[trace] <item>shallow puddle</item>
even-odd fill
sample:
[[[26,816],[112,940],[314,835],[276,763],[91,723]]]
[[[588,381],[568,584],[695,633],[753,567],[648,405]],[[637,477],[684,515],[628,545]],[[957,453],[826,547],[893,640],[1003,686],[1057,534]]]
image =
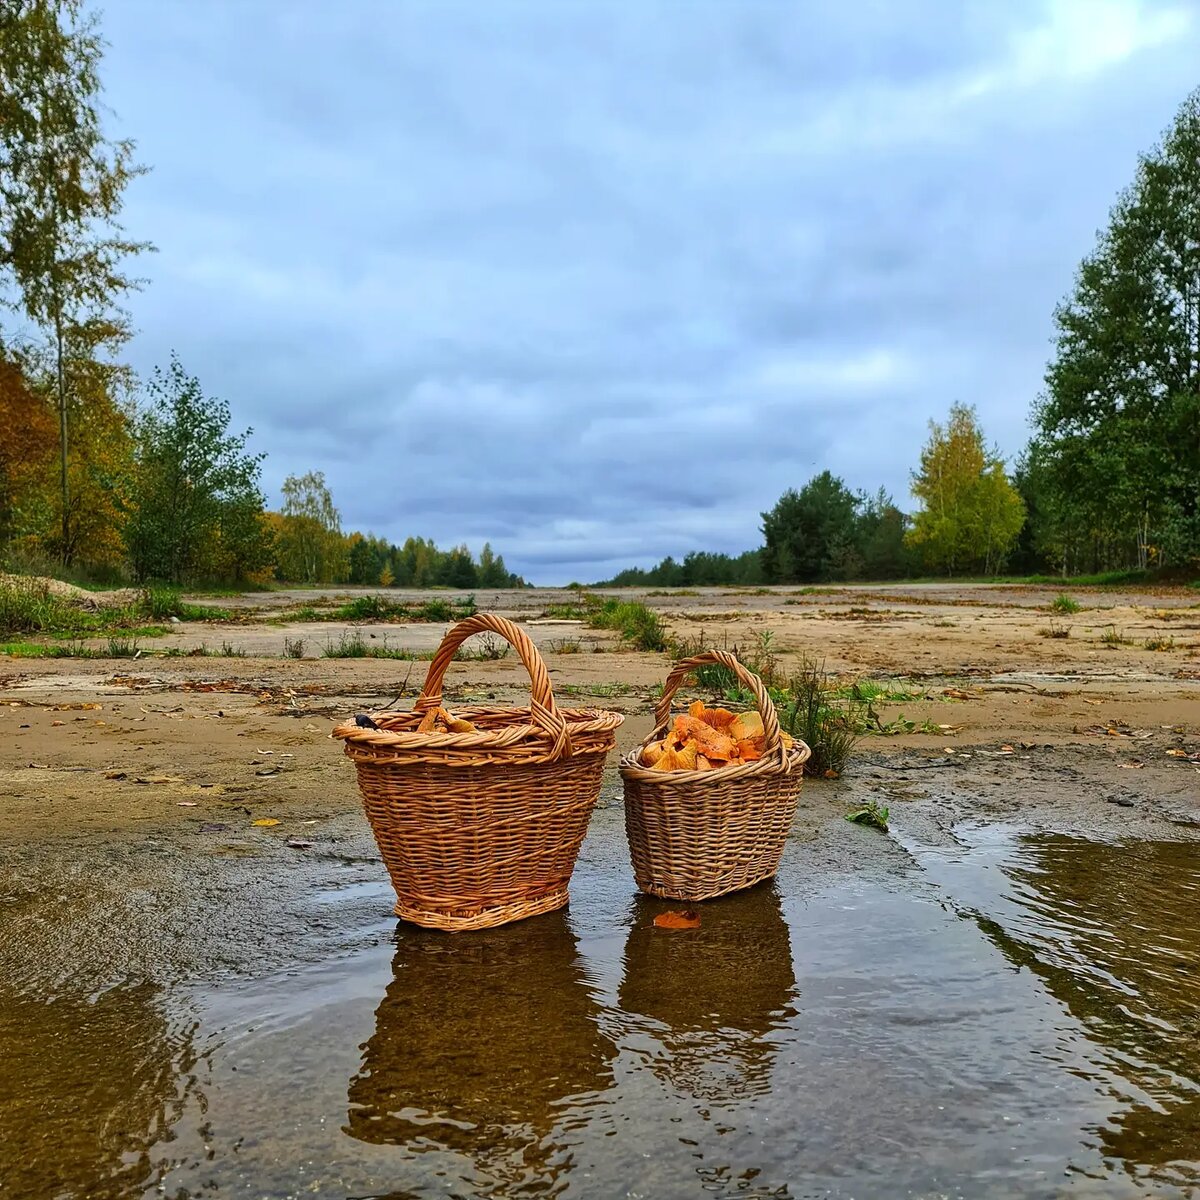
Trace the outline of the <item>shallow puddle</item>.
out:
[[[171,995],[142,983],[52,1000],[0,992],[0,1194],[7,1197],[527,1197],[1131,1197],[1191,1195],[1200,1182],[1200,868],[1194,846],[1162,843],[1104,844],[997,828],[963,829],[955,849],[903,843],[913,863],[848,875],[811,872],[809,858],[791,846],[778,882],[704,907],[699,931],[656,930],[651,918],[671,905],[634,897],[617,842],[590,848],[575,879],[572,909],[488,933],[453,937],[391,927],[386,889],[376,885],[381,945],[292,972]],[[327,920],[347,899],[334,890],[314,899],[313,914]],[[861,830],[864,858],[878,836]]]

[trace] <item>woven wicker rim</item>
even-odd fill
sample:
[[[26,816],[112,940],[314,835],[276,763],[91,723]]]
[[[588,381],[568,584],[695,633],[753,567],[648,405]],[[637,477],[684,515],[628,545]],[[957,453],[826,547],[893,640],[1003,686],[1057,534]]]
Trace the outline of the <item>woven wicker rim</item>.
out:
[[[590,744],[579,747],[580,753],[595,749],[595,737],[612,733],[624,720],[623,714],[589,709],[560,710],[555,701],[547,667],[535,645],[523,631],[510,620],[491,614],[478,614],[456,624],[446,634],[429,668],[423,688],[411,712],[377,712],[370,715],[380,729],[361,728],[351,719],[336,726],[330,736],[345,741],[347,754],[377,762],[411,757],[462,764],[493,761],[546,763],[570,757],[577,752],[573,738]],[[426,712],[441,706],[444,675],[460,646],[470,637],[486,631],[504,637],[515,648],[531,679],[531,700],[529,708],[490,705],[462,706],[455,711],[479,726],[474,732],[418,733],[416,727]]]
[[[811,749],[803,742],[797,739],[789,751],[783,744],[776,708],[760,678],[743,665],[734,655],[725,651],[711,650],[679,662],[668,676],[656,708],[654,729],[639,746],[622,757],[619,764],[621,775],[644,784],[676,783],[683,777],[702,787],[760,775],[789,774],[802,767],[811,755]],[[712,663],[728,667],[754,695],[757,708],[763,720],[765,750],[761,758],[749,763],[731,765],[707,771],[684,770],[668,771],[655,770],[640,763],[641,750],[666,733],[672,717],[671,708],[674,696],[684,680],[696,667]]]

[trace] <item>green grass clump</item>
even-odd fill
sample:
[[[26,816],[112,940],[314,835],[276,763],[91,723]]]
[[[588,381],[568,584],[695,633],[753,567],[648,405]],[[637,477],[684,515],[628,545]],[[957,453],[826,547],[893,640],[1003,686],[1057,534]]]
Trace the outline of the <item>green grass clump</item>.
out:
[[[544,618],[570,620],[584,620],[588,615],[588,610],[584,605],[573,603],[554,603],[546,606],[540,615]]]
[[[1173,636],[1155,636],[1148,639],[1144,642],[1145,649],[1152,651],[1168,651],[1174,648],[1175,642]]]
[[[920,694],[905,689],[893,683],[864,679],[854,682],[844,687],[835,687],[832,693],[836,698],[861,702],[869,706],[874,703],[910,703],[921,698]]]
[[[431,654],[420,654],[414,651],[398,647],[390,647],[385,634],[375,646],[370,643],[375,639],[367,639],[359,629],[348,629],[343,631],[337,641],[329,640],[322,651],[323,657],[336,658],[366,658],[411,661],[432,658]]]
[[[397,602],[378,594],[357,597],[331,612],[320,612],[310,607],[300,610],[305,616],[297,615],[297,619],[311,620],[366,621],[384,623],[393,621],[442,623],[464,619],[475,614],[477,610],[474,595],[470,595],[457,605],[443,598],[434,599],[414,607]]]
[[[132,658],[138,655],[140,649],[137,637],[114,636],[109,638],[106,656],[112,658]]]
[[[1108,646],[1116,646],[1128,643],[1128,639],[1121,634],[1114,625],[1109,625],[1102,634],[1100,639],[1102,643]]]
[[[101,657],[100,653],[85,646],[76,640],[66,644],[43,644],[18,641],[0,644],[0,654],[20,658],[92,658]]]
[[[761,631],[749,647],[730,646],[727,634],[719,647],[708,645],[704,636],[676,644],[673,649],[674,658],[679,661],[696,656],[710,649],[718,649],[731,653],[749,669],[761,678],[770,691],[781,683],[778,663],[773,646],[773,632]],[[691,674],[695,686],[722,696],[731,703],[753,703],[753,697],[730,668],[718,663],[710,663],[697,666]]]
[[[636,649],[649,652],[661,652],[667,650],[670,643],[665,627],[657,615],[640,601],[624,601],[617,598],[600,599],[587,597],[587,620],[590,627],[616,631]]]
[[[867,707],[865,702],[851,697],[839,698],[837,687],[827,674],[824,664],[806,658],[787,684],[788,697],[779,708],[781,726],[794,737],[804,741],[813,753],[804,768],[807,775],[818,777],[835,777],[841,774],[866,725]]]
[[[223,621],[232,619],[232,612],[216,606],[191,604],[182,600],[180,589],[170,585],[152,584],[143,589],[141,604],[145,615],[157,619],[168,619],[173,617],[181,621]]]
[[[1064,593],[1055,598],[1050,605],[1050,609],[1056,613],[1067,614],[1076,613],[1082,610],[1082,606],[1070,596]]]
[[[91,623],[82,611],[51,592],[47,585],[33,580],[11,579],[0,582],[0,633],[19,634],[65,632],[82,632]]]

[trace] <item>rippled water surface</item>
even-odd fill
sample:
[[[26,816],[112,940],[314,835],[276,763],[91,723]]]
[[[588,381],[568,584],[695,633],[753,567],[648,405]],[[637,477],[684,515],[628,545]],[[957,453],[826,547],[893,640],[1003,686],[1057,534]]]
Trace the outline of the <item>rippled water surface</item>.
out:
[[[1190,1195],[1200,1187],[1200,873],[1194,847],[1168,843],[1109,844],[984,828],[962,831],[954,849],[905,844],[914,864],[888,873],[815,879],[787,859],[777,883],[705,906],[700,930],[669,933],[650,924],[668,904],[632,897],[626,877],[586,861],[575,879],[572,909],[492,932],[451,937],[393,928],[379,887],[380,947],[289,974],[171,995],[142,984],[51,1001],[0,992],[0,1180],[4,1196],[623,1197],[1129,1197]]]

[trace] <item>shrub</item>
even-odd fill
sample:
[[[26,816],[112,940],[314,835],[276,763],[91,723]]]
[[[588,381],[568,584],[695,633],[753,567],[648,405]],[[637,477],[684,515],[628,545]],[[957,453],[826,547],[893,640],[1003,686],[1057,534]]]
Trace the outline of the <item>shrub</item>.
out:
[[[1051,610],[1057,613],[1069,614],[1081,611],[1082,606],[1070,596],[1066,594],[1060,594],[1050,605]]]

